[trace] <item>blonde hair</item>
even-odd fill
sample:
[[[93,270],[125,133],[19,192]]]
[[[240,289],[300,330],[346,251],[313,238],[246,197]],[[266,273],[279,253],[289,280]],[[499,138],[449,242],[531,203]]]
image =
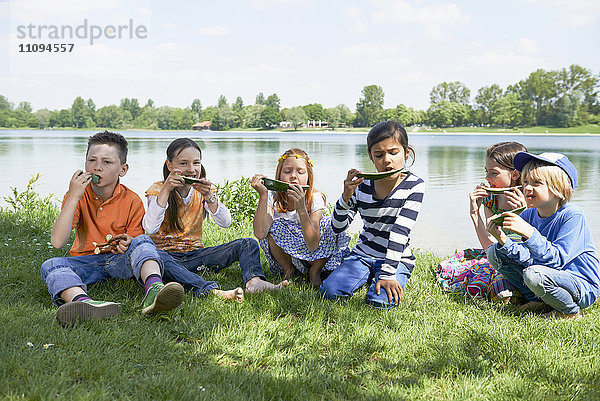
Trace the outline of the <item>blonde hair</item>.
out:
[[[292,148],[283,153],[278,160],[278,164],[276,170],[275,179],[280,180],[282,168],[283,164],[288,157],[293,157],[305,159],[308,177],[307,185],[310,187],[305,192],[305,201],[306,209],[310,214],[313,198],[315,191],[313,187],[313,164],[306,152],[298,148]],[[287,193],[281,192],[276,192],[275,197],[275,205],[277,212],[282,213],[288,211]]]
[[[571,200],[573,191],[570,179],[566,172],[559,167],[536,159],[532,159],[523,167],[521,175],[522,182],[526,179],[533,180],[537,180],[545,182],[551,193],[560,199],[559,203],[559,207],[561,207]]]

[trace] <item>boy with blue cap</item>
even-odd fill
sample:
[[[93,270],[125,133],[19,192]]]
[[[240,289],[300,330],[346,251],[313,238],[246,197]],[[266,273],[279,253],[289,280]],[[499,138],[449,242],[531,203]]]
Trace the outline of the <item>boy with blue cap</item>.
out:
[[[578,183],[576,169],[566,156],[556,153],[543,153],[537,156],[526,152],[520,152],[515,155],[513,162],[515,169],[521,171],[523,190],[528,208],[519,215],[509,212],[504,213],[505,218],[501,226],[490,220],[486,229],[499,241],[487,248],[486,252],[490,263],[519,290],[527,303],[521,306],[521,310],[539,310],[550,307],[551,311],[542,315],[547,318],[564,319],[576,319],[582,317],[581,310],[590,306],[596,301],[600,292],[600,280],[599,261],[586,219],[580,207],[567,203]],[[523,242],[516,242],[507,237],[502,228],[511,230],[522,237]]]

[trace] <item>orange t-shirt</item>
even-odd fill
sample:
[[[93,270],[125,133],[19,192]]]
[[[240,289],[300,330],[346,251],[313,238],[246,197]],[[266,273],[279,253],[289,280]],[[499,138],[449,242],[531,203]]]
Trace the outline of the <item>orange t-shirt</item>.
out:
[[[142,221],[144,214],[143,203],[137,194],[118,182],[111,198],[105,202],[93,192],[90,184],[86,188],[83,196],[79,201],[76,208],[71,228],[76,230],[76,237],[70,251],[72,256],[77,256],[93,254],[95,247],[92,242],[100,243],[105,242],[107,234],[115,235],[125,233],[133,237],[143,234]],[[63,197],[63,206],[67,197],[68,193]]]
[[[190,202],[186,205],[180,197],[177,197],[178,215],[183,231],[181,232],[171,232],[165,217],[158,232],[150,235],[158,249],[166,251],[181,252],[186,252],[202,248],[202,226],[204,218],[204,212],[203,197],[200,192],[194,190]],[[163,186],[163,182],[155,182],[146,192],[146,196],[157,196]]]

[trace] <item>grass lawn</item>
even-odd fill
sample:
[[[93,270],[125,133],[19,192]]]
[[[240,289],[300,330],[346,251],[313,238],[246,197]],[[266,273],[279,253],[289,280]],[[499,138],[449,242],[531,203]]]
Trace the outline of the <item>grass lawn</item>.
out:
[[[502,134],[539,133],[568,134],[600,134],[600,126],[596,124],[589,124],[580,126],[567,128],[559,128],[542,126],[509,128],[504,129],[495,127],[491,128],[483,127],[462,127],[448,128],[432,129],[429,131],[422,128],[416,131],[419,132],[442,132],[446,131],[448,133],[467,133],[471,132],[476,133],[495,133]]]
[[[67,255],[67,251],[48,248],[49,234],[56,210],[12,212],[0,209],[0,308],[2,352],[0,356],[0,398],[8,400],[71,400],[239,399],[332,400],[341,399],[474,400],[600,400],[600,307],[585,310],[583,319],[573,322],[545,321],[533,315],[523,315],[511,307],[503,307],[484,302],[470,301],[443,292],[434,283],[432,272],[440,259],[421,252],[400,308],[383,312],[364,305],[365,289],[345,302],[322,301],[318,292],[299,279],[282,292],[247,294],[244,304],[223,302],[215,297],[197,297],[187,294],[183,306],[169,314],[151,318],[143,317],[135,308],[142,301],[143,288],[132,281],[112,280],[91,286],[89,293],[93,298],[123,302],[121,315],[109,320],[87,322],[64,329],[55,320],[56,310],[39,275],[40,264],[49,257]],[[226,230],[208,224],[204,233],[208,246],[251,234],[250,223]],[[221,273],[206,275],[228,290],[241,284],[238,264]]]

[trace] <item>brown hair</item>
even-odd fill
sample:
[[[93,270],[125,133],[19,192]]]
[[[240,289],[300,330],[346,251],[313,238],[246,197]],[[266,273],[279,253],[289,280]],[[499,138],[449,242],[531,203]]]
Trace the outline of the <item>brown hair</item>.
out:
[[[178,202],[179,200],[175,189],[169,193],[168,202],[168,206],[165,213],[166,220],[170,231],[175,232],[179,232],[183,231],[178,214]],[[200,153],[200,158],[202,158],[202,153],[198,144],[190,138],[178,138],[169,145],[166,151],[167,160],[170,162],[183,150],[190,147],[197,149]],[[163,175],[165,181],[170,173],[166,160],[163,166]],[[202,164],[201,169],[200,178],[206,178],[206,170]],[[207,215],[205,210],[205,219]]]
[[[410,151],[410,157],[412,157],[412,163],[413,165],[416,157],[414,149],[409,145],[407,132],[400,122],[396,120],[387,120],[379,123],[372,127],[367,136],[367,149],[369,154],[373,146],[378,143],[389,138],[394,138],[403,148],[405,153]]]
[[[105,130],[104,132],[100,132],[88,138],[88,144],[86,152],[86,158],[92,145],[99,144],[108,144],[113,146],[117,149],[120,161],[122,165],[126,164],[128,151],[128,144],[126,139],[120,134],[112,132]]]
[[[315,192],[313,185],[314,179],[312,162],[306,152],[298,148],[292,148],[283,153],[279,159],[275,175],[275,179],[279,180],[280,178],[283,164],[288,157],[293,157],[305,159],[308,177],[307,185],[310,187],[305,191],[305,203],[307,211],[310,212],[312,206],[313,196]],[[278,213],[282,213],[288,211],[288,204],[287,193],[281,192],[275,192],[275,207]],[[325,197],[324,193],[322,197]]]
[[[492,160],[501,166],[509,170],[514,170],[513,161],[514,156],[519,152],[527,152],[526,147],[520,143],[516,142],[511,142],[508,141],[495,144],[488,147],[486,153],[486,157]]]

